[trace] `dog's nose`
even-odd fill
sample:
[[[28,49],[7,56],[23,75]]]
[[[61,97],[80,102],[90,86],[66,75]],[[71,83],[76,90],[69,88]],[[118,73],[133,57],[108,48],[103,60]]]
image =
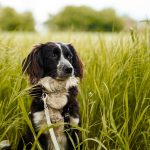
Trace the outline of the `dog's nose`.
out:
[[[73,69],[71,67],[67,67],[66,69],[65,67],[65,73],[70,74],[72,73]]]

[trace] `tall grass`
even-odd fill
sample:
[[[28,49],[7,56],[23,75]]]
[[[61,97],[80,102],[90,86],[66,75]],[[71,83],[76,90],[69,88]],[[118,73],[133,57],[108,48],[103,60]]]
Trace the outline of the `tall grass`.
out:
[[[136,150],[134,149],[149,150],[150,148],[150,87],[149,89],[150,81],[150,32],[148,29],[141,33],[134,30],[131,34],[127,33],[110,34],[94,33],[52,33],[45,36],[44,35],[24,33],[1,33],[0,36],[0,117],[0,141],[8,138],[11,142],[13,149],[16,149],[19,139],[24,130],[24,126],[31,123],[30,122],[27,116],[31,100],[26,91],[29,86],[27,80],[21,73],[21,64],[23,59],[30,51],[34,44],[50,41],[61,41],[67,43],[73,43],[80,55],[84,63],[84,77],[80,84],[79,103],[80,103],[82,131],[83,145],[83,149],[109,149],[107,150],[115,149]]]

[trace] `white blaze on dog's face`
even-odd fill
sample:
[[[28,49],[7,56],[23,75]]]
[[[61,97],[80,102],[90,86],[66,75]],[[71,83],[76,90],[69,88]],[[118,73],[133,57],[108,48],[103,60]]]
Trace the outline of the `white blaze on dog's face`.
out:
[[[51,77],[55,79],[61,80],[65,80],[72,76],[82,78],[83,72],[83,66],[81,61],[78,56],[76,51],[72,45],[70,44],[66,44],[58,42],[57,43],[53,42],[47,42],[49,43],[41,44],[40,44],[36,46],[35,47],[28,56],[23,62],[23,71],[29,75],[30,81],[31,84],[35,84],[42,78],[47,77]]]
[[[57,78],[55,79],[63,79],[74,75],[74,69],[71,63],[72,63],[72,59],[73,55],[70,51],[67,46],[61,43],[60,45],[60,43],[56,43],[56,44],[60,50],[60,55],[59,60],[57,66]]]

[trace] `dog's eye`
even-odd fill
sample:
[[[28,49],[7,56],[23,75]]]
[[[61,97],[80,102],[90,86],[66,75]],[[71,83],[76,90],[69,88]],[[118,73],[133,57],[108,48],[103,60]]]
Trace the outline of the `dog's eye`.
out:
[[[57,58],[59,54],[59,51],[56,49],[54,49],[52,55],[53,57]]]
[[[72,60],[72,56],[71,55],[67,55],[66,57],[70,62]]]

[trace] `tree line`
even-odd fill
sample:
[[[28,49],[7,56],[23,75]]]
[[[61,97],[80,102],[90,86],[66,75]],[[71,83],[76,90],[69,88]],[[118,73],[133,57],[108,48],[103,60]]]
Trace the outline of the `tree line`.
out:
[[[64,31],[68,30],[79,31],[110,31],[108,32],[115,31],[121,31],[125,26],[125,18],[118,15],[117,14],[115,10],[111,8],[104,9],[99,11],[97,11],[89,7],[83,6],[78,7],[74,6],[68,6],[56,14],[54,15],[49,15],[49,16],[48,20],[44,23],[45,27],[51,30],[57,30]],[[17,13],[13,8],[7,7],[1,7],[0,10],[0,30],[5,31],[35,31],[35,21],[33,16],[31,12]]]

